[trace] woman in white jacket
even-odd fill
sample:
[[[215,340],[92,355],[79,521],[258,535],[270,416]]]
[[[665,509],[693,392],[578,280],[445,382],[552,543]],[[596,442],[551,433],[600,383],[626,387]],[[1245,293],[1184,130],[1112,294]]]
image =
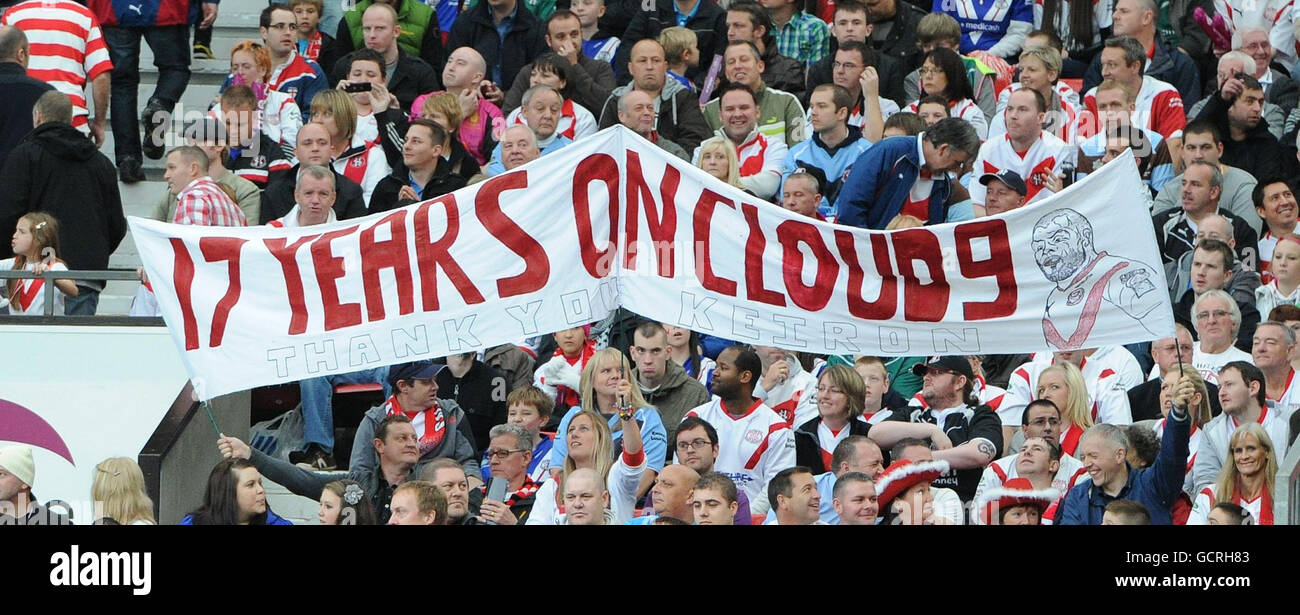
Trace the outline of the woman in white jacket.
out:
[[[560,500],[565,479],[579,468],[591,469],[604,477],[609,497],[609,507],[615,524],[622,524],[631,519],[635,512],[637,488],[646,467],[646,456],[642,446],[640,428],[630,411],[620,413],[624,451],[615,459],[611,432],[603,417],[591,410],[580,410],[569,420],[565,435],[567,450],[561,470],[552,474],[538,490],[533,508],[526,521],[526,525],[561,525],[565,523]],[[631,380],[624,379],[623,384],[631,387]]]
[[[1289,235],[1281,237],[1277,240],[1269,266],[1272,279],[1269,283],[1256,288],[1255,293],[1257,307],[1261,315],[1267,315],[1278,305],[1300,305],[1300,237]]]

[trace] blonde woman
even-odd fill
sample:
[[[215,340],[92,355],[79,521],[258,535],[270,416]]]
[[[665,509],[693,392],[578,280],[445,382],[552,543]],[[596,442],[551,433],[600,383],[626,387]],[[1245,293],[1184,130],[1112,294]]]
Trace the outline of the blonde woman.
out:
[[[533,507],[526,520],[526,525],[563,525],[564,521],[560,498],[566,479],[579,469],[590,469],[604,478],[609,497],[608,507],[612,514],[612,524],[622,524],[631,519],[635,512],[638,485],[646,471],[648,459],[642,444],[640,427],[631,414],[616,415],[622,436],[622,451],[616,455],[614,438],[604,417],[597,412],[576,408],[565,417],[567,423],[559,430],[556,445],[564,441],[566,450],[562,464],[538,489]],[[583,373],[586,381],[593,361]]]
[[[1176,388],[1182,378],[1186,378],[1192,382],[1196,390],[1189,404],[1190,415],[1192,422],[1189,443],[1189,453],[1186,464],[1186,473],[1183,490],[1190,507],[1192,498],[1196,495],[1192,468],[1204,433],[1201,428],[1212,419],[1211,407],[1208,393],[1203,379],[1195,368],[1188,364],[1183,364],[1181,373],[1176,365],[1162,378],[1160,392],[1160,412],[1164,418],[1152,421],[1150,427],[1155,433],[1158,440],[1163,437],[1163,433],[1167,423],[1169,412],[1173,405]]]
[[[634,380],[630,364],[625,355],[616,349],[608,348],[594,352],[581,372],[578,391],[581,406],[570,409],[559,424],[556,435],[564,435],[571,418],[581,411],[592,412],[602,417],[611,432],[616,449],[623,438],[620,413],[631,413],[638,427],[639,439],[644,442],[647,464],[644,478],[636,493],[637,498],[643,495],[664,465],[668,455],[666,430],[657,410],[646,402]],[[567,442],[558,436],[551,451],[551,464],[552,472],[561,467],[567,451]]]
[[[1275,478],[1278,471],[1278,461],[1273,442],[1263,427],[1257,423],[1251,422],[1238,427],[1230,438],[1228,451],[1232,457],[1232,463],[1225,463],[1214,483],[1206,487],[1198,494],[1187,525],[1202,525],[1207,524],[1210,511],[1218,502],[1228,502],[1239,505],[1250,514],[1256,525],[1274,525],[1272,498]]]
[[[741,190],[745,189],[740,180],[737,154],[733,145],[724,137],[716,136],[706,140],[700,145],[698,167],[710,175]]]
[[[96,502],[98,519],[95,524],[142,525],[155,525],[156,521],[153,512],[153,504],[146,491],[142,470],[133,459],[123,457],[113,457],[100,462],[95,468],[91,491],[92,501]]]
[[[322,124],[330,135],[334,170],[360,185],[362,189],[364,202],[369,203],[372,194],[379,181],[392,172],[385,151],[386,144],[381,147],[379,143],[367,141],[357,134],[357,108],[350,95],[337,89],[321,91],[313,99],[311,105],[311,122]]]
[[[1071,363],[1065,362],[1044,369],[1040,374],[1035,399],[1049,399],[1060,409],[1062,418],[1060,441],[1062,452],[1073,456],[1083,435],[1094,423],[1086,384],[1079,369]]]

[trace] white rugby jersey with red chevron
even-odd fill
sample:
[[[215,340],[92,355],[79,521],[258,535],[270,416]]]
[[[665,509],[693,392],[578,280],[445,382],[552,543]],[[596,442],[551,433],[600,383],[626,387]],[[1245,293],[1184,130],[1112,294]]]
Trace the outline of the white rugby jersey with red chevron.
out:
[[[1046,174],[1059,174],[1062,165],[1075,165],[1076,149],[1050,133],[1042,132],[1039,138],[1024,152],[1016,152],[1007,133],[991,138],[982,145],[974,165],[975,181],[971,182],[969,190],[972,201],[977,204],[984,204],[987,188],[978,181],[979,176],[990,173],[996,174],[1008,170],[1016,172],[1024,181],[1027,188],[1026,203],[1051,195],[1051,191],[1045,189],[1043,179]]]
[[[727,475],[754,503],[761,495],[764,502],[767,483],[779,472],[795,465],[795,444],[792,431],[787,422],[761,401],[755,400],[743,416],[735,417],[729,415],[722,407],[721,400],[715,397],[712,401],[688,411],[686,417],[698,417],[713,426],[717,432],[719,451],[714,464],[714,471]],[[756,514],[764,511],[752,511]]]
[[[1153,130],[1166,139],[1180,138],[1187,121],[1183,102],[1177,89],[1170,84],[1147,75],[1143,79],[1135,104],[1131,119],[1133,125],[1146,130]],[[1084,104],[1092,119],[1081,124],[1080,136],[1086,138],[1098,133],[1096,94],[1097,87],[1093,87],[1084,95]]]
[[[113,66],[98,22],[91,11],[81,4],[67,0],[33,0],[14,5],[5,12],[0,24],[18,27],[27,37],[30,49],[27,73],[30,77],[46,82],[70,98],[73,108],[73,126],[88,134],[88,110],[84,91],[86,84],[100,75],[112,70]],[[108,110],[96,110],[100,117],[106,117]]]
[[[1091,410],[1091,415],[1094,423],[1106,423],[1116,425],[1126,425],[1132,422],[1131,413],[1126,389],[1122,386],[1119,376],[1112,370],[1106,367],[1095,377],[1084,376]],[[1021,424],[1020,418],[1029,402],[1037,399],[1037,387],[1039,375],[1051,365],[1031,361],[1022,365],[1014,371],[1010,379],[1006,398],[1003,403],[1006,414],[999,412],[1000,416],[1013,416],[1018,418],[1013,425]]]
[[[793,429],[818,416],[816,389],[818,380],[811,374],[803,370],[798,361],[788,361],[790,368],[789,374],[785,380],[768,392],[759,387],[755,388],[753,395],[779,415]]]
[[[999,488],[1005,485],[1007,481],[1019,477],[1016,464],[1019,457],[1018,453],[997,460],[991,463],[984,471],[974,497],[974,501],[979,501],[983,492],[989,489]],[[1086,476],[1086,469],[1079,460],[1062,452],[1058,470],[1053,477],[1051,487],[1059,492],[1062,498],[1082,477]],[[977,524],[983,524],[983,520],[977,520]]]

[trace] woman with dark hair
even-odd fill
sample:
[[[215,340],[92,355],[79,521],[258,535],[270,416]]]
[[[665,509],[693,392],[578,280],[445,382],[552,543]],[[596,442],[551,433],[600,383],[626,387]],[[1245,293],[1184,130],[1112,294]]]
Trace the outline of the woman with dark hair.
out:
[[[699,381],[711,390],[712,375],[717,363],[702,355],[699,334],[691,330],[664,323],[663,326],[667,334],[669,358],[683,367],[687,374]]]
[[[1089,62],[1103,39],[1103,31],[1107,37],[1114,26],[1111,11],[1112,3],[1095,0],[1041,0],[1034,3],[1034,16],[1033,25],[1036,30],[1044,30],[1053,32],[1059,37],[1065,50],[1074,56],[1083,55],[1082,62]]]
[[[967,78],[965,66],[957,52],[944,47],[937,47],[925,54],[920,74],[922,80],[920,98],[928,96],[939,96],[948,102],[948,116],[964,119],[974,127],[980,139],[986,139],[988,132],[988,122],[983,112],[975,102],[972,86]],[[914,102],[905,110],[918,114],[919,100]]]
[[[377,521],[373,505],[360,483],[349,479],[343,479],[326,484],[322,490],[318,515],[321,525],[376,525]]]
[[[230,457],[216,464],[209,476],[202,506],[181,520],[180,525],[293,525],[289,521],[278,516],[268,508],[261,475],[250,460]]]
[[[553,52],[549,52],[538,57],[532,64],[529,84],[530,88],[539,85],[547,85],[558,91],[563,99],[559,116],[556,120],[556,133],[573,140],[594,134],[598,128],[595,118],[589,110],[574,101],[570,78],[571,64]],[[522,106],[511,111],[505,120],[507,128],[521,122]]]

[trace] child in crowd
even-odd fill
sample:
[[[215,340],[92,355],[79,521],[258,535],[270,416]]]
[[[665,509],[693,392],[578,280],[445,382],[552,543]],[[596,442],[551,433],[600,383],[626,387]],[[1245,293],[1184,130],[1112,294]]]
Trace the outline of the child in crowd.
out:
[[[1300,237],[1288,235],[1280,238],[1276,243],[1270,264],[1271,281],[1255,289],[1256,303],[1260,314],[1266,314],[1279,305],[1300,305]]]
[[[556,332],[553,337],[558,346],[549,360],[539,366],[535,373],[535,386],[555,401],[557,409],[567,411],[570,407],[582,405],[578,392],[580,376],[587,363],[595,353],[595,344],[590,339],[590,324]]]
[[[39,274],[49,271],[68,271],[66,264],[56,257],[59,253],[59,238],[58,223],[51,215],[41,212],[30,212],[19,218],[11,242],[11,248],[15,256],[0,261],[0,270],[24,270]],[[0,301],[0,308],[7,307],[10,315],[43,315],[45,304],[44,279],[9,279],[4,285],[7,297]],[[69,279],[54,280],[57,290],[53,295],[54,300],[53,315],[63,315],[65,308],[65,295],[74,297],[78,295],[78,290],[73,280]]]
[[[598,21],[605,13],[606,9],[604,0],[573,0],[570,9],[579,19],[582,30],[583,46],[583,55],[598,61],[609,62],[612,66],[620,43],[620,39],[606,32],[599,30]]]
[[[671,360],[679,364],[689,376],[695,378],[711,390],[713,373],[717,363],[702,354],[700,347],[699,333],[683,328],[665,324],[663,326],[667,334],[668,351]]]
[[[552,434],[541,433],[541,429],[550,422],[555,404],[545,393],[533,386],[527,386],[512,391],[507,397],[508,415],[507,422],[521,426],[530,433],[535,444],[528,470],[528,475],[531,480],[541,483],[549,476],[550,454],[555,439]],[[490,482],[490,470],[486,450],[480,464],[482,477],[485,483]]]
[[[684,75],[690,69],[699,66],[699,53],[697,45],[698,39],[694,31],[688,28],[680,27],[672,27],[662,30],[658,40],[665,50],[665,55],[667,63],[667,75],[680,83],[694,93],[698,91],[694,83]]]
[[[291,8],[296,17],[297,31],[299,39],[297,45],[298,53],[307,59],[318,62],[321,50],[333,44],[333,37],[319,30],[318,27],[323,9],[323,0],[291,0]]]

